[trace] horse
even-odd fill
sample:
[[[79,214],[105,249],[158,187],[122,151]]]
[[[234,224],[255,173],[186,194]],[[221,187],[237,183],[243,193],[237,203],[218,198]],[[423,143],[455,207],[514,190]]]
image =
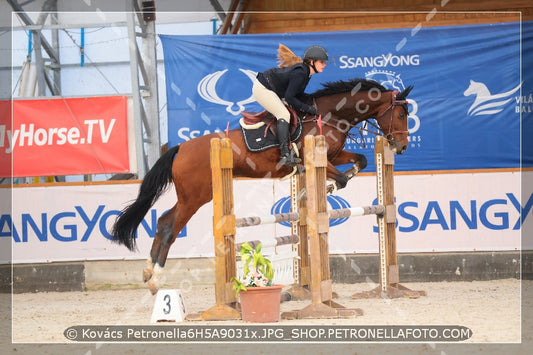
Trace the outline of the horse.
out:
[[[111,234],[113,241],[125,245],[129,250],[136,251],[136,230],[146,214],[171,182],[173,182],[178,202],[167,212],[158,219],[155,235],[143,274],[143,279],[148,285],[153,294],[157,293],[169,250],[181,230],[200,207],[212,200],[212,187],[210,161],[210,142],[212,138],[228,136],[231,140],[233,149],[233,177],[256,178],[283,178],[292,172],[292,167],[279,164],[280,150],[276,147],[259,152],[253,152],[247,149],[240,128],[224,132],[214,133],[195,138],[173,147],[163,154],[145,176],[140,186],[136,200],[124,209],[115,221]],[[401,154],[408,148],[408,115],[407,96],[411,90],[411,85],[401,92],[389,90],[375,81],[362,79],[324,83],[323,87],[308,97],[315,106],[322,122],[320,130],[317,125],[318,116],[309,117],[305,116],[302,120],[302,136],[324,134],[327,144],[327,179],[333,181],[334,187],[340,189],[346,186],[348,180],[366,167],[367,161],[364,155],[343,150],[350,129],[359,123],[373,118],[377,123],[376,127],[389,142],[394,153]],[[339,171],[335,166],[351,164],[350,168],[343,172]],[[295,143],[299,151],[303,150],[304,138]]]

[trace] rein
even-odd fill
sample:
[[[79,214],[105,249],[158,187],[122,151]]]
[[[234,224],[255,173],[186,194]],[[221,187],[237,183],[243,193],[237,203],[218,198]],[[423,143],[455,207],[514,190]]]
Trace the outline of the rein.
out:
[[[408,116],[407,100],[397,100],[396,97],[399,91],[393,91],[391,98],[391,104],[380,114],[374,119],[377,120],[382,117],[390,110],[391,117],[390,122],[389,129],[389,133],[385,133],[383,129],[382,129],[376,124],[367,120],[364,120],[365,124],[368,124],[376,130],[371,130],[364,127],[358,127],[359,133],[363,131],[373,134],[375,136],[382,136],[390,142],[394,141],[394,134],[409,134],[409,130],[403,131],[392,131],[393,118],[394,110],[393,112],[394,107],[399,106],[403,106]],[[305,115],[302,119],[302,123],[318,122],[318,115],[309,116]],[[322,120],[322,124],[333,128],[338,129],[337,125],[330,123],[326,120]],[[353,140],[356,141],[354,134],[350,133],[349,130],[346,133],[347,137],[349,137]],[[316,102],[317,101],[313,100],[313,106],[317,108]],[[350,129],[356,126],[357,124],[350,126]]]

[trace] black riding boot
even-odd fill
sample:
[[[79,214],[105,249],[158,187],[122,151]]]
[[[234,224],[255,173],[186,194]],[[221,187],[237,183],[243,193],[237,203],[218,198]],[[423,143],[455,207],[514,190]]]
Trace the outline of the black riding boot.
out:
[[[292,167],[297,165],[302,160],[294,156],[294,150],[289,150],[289,123],[283,119],[279,119],[277,122],[277,130],[278,140],[280,144],[280,148],[281,156],[280,163],[288,165]]]

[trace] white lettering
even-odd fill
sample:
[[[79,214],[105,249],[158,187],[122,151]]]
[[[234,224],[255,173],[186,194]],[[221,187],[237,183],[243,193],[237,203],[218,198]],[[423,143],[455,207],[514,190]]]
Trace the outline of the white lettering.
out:
[[[408,115],[409,122],[414,122],[414,126],[412,128],[408,128],[409,134],[413,134],[417,132],[419,130],[420,126],[420,118],[417,116],[418,106],[416,101],[411,99],[407,99],[408,103],[411,105],[412,109],[410,109],[409,116]]]
[[[88,124],[87,133],[87,143],[90,144],[92,143],[93,127],[93,126],[99,122],[99,120],[85,120],[84,122],[87,126]]]
[[[12,152],[17,140],[18,135],[18,131],[15,131],[13,135],[13,137],[10,133],[10,131],[7,131],[7,134],[9,143],[9,147],[6,151],[8,154]]]
[[[394,55],[390,53],[372,57],[351,57],[344,55],[339,58],[341,65],[338,67],[341,69],[345,69],[363,67],[363,68],[370,67],[385,67],[390,66],[394,67],[403,66],[416,66],[420,65],[420,57],[418,54],[410,55]]]
[[[47,133],[45,129],[41,128],[40,128],[35,132],[34,141],[35,139],[35,144],[39,146],[46,144],[47,140]]]
[[[107,143],[110,137],[111,132],[115,123],[116,119],[113,118],[111,121],[107,131],[105,129],[105,124],[104,120],[100,120],[100,124],[99,125],[100,127],[100,131],[103,143]]]
[[[81,129],[77,127],[63,127],[41,128],[36,128],[34,124],[21,124],[19,129],[13,131],[7,130],[5,125],[0,125],[0,147],[4,147],[7,139],[8,144],[5,153],[9,154],[13,152],[15,146],[41,146],[63,145],[68,143],[73,145],[82,144],[91,144],[93,139],[93,134],[97,134],[95,127],[97,125],[103,144],[108,143],[111,137],[112,132],[117,119],[113,118],[107,127],[104,119],[87,120],[84,121],[87,133],[87,138],[81,138],[85,133],[85,129]],[[199,130],[196,135],[200,135]]]
[[[64,145],[66,142],[66,134],[65,134],[67,130],[66,128],[60,128],[58,131],[58,136],[59,140],[57,142],[58,145]]]
[[[57,133],[58,129],[59,128],[52,128],[49,130],[48,143],[46,144],[51,145],[53,144],[53,138],[55,133]]]
[[[26,124],[22,124],[20,130],[20,146],[24,146],[24,139],[27,138],[28,140],[28,146],[34,145],[33,144],[33,138],[34,128],[34,124],[30,124],[30,128],[27,132],[25,129],[26,129]]]
[[[80,136],[80,132],[76,127],[72,127],[68,132],[67,137],[68,142],[71,144],[76,144],[78,143],[78,139]]]
[[[199,130],[193,130],[191,131],[189,127],[183,127],[178,130],[178,137],[183,140],[186,141],[190,140],[190,139],[205,135],[211,134],[212,133],[221,132],[221,130],[217,128],[212,132],[209,130],[204,130],[203,133]]]
[[[189,136],[186,134],[189,132],[189,128],[187,127],[183,127],[178,130],[178,137],[183,140],[186,141],[190,140]]]

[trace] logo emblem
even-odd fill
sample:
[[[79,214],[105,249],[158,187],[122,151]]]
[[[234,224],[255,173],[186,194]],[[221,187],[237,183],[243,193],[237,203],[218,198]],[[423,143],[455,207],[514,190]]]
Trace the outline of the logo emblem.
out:
[[[291,210],[291,201],[290,197],[284,197],[279,200],[275,202],[271,209],[271,214],[289,213]],[[329,205],[329,208],[334,209],[350,208],[351,206],[346,200],[339,196],[333,195],[327,195],[327,201]],[[329,224],[330,227],[334,226],[339,225],[347,221],[349,217],[342,218],[330,219]],[[290,222],[280,222],[279,224],[284,225],[282,226],[290,227]]]
[[[503,106],[511,100],[514,93],[520,88],[521,84],[518,85],[513,89],[504,93],[498,94],[491,94],[487,86],[483,83],[470,80],[470,84],[463,94],[465,96],[476,95],[474,102],[466,113],[471,116],[486,115],[496,114],[500,112],[504,109]]]
[[[218,71],[207,75],[198,83],[197,90],[198,94],[205,100],[209,102],[221,105],[226,106],[226,111],[235,116],[239,115],[244,110],[244,106],[255,101],[252,95],[243,100],[235,102],[222,99],[218,95],[216,91],[216,85],[218,81],[229,69]],[[238,69],[243,73],[253,82],[257,74],[257,72],[245,69]],[[234,107],[236,104],[238,108],[235,111]]]
[[[365,79],[373,80],[377,82],[388,89],[402,91],[406,88],[400,76],[401,75],[396,73],[392,71],[382,70],[373,69],[372,71],[365,73]]]
[[[393,71],[374,69],[370,71],[365,73],[365,78],[369,80],[373,80],[377,82],[381,85],[390,90],[396,90],[401,91],[405,90],[405,86],[399,74]],[[418,106],[417,102],[413,99],[408,98],[407,101],[410,105],[409,112],[409,134],[412,135],[417,132],[420,128],[420,119],[417,114],[418,110]]]

